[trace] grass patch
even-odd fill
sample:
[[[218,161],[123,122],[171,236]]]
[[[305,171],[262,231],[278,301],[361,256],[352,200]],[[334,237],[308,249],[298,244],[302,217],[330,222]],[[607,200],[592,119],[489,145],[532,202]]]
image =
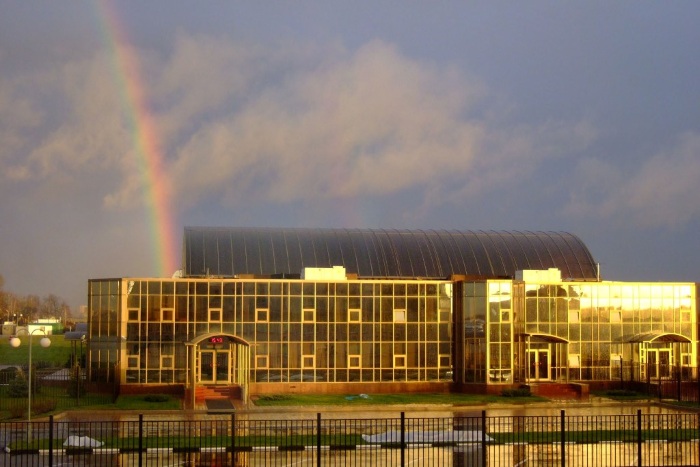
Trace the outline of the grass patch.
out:
[[[71,343],[65,339],[63,335],[53,335],[47,336],[51,340],[51,344],[47,349],[38,344],[40,339],[37,332],[32,339],[32,362],[35,367],[64,367],[69,360],[72,353]],[[17,365],[26,366],[28,363],[28,350],[29,336],[19,336],[21,343],[18,348],[14,348],[9,345],[9,336],[3,336],[1,340],[4,340],[0,346],[0,362],[6,365]]]
[[[90,400],[78,407],[74,405],[70,407],[66,407],[63,411],[78,410],[93,410],[98,411],[121,410],[146,411],[151,410],[182,410],[182,403],[180,399],[174,396],[161,394],[154,395],[143,394],[145,395],[120,395],[115,402],[111,402],[111,396],[105,394],[103,399],[98,399],[90,395]],[[152,400],[156,396],[156,401]]]
[[[536,396],[511,395],[506,397],[495,395],[465,394],[376,394],[364,396],[354,395],[309,395],[275,394],[262,396],[253,401],[256,406],[298,406],[321,405],[349,406],[358,405],[399,405],[422,404],[471,405],[480,405],[488,403],[502,403],[517,404],[548,401],[548,399]]]
[[[189,449],[221,447],[230,447],[232,442],[230,437],[226,435],[218,436],[202,435],[194,428],[191,436],[145,436],[142,440],[143,449],[164,448],[171,448],[185,451]],[[236,436],[234,441],[235,447],[260,447],[269,446],[292,447],[315,446],[318,438],[313,434],[304,435],[300,434],[293,434],[288,436],[280,435],[250,435]],[[323,434],[321,438],[321,445],[348,446],[367,444],[359,434],[339,434],[335,435]],[[138,437],[100,437],[99,441],[104,443],[100,448],[128,449],[138,450],[139,442]],[[9,447],[13,450],[24,449],[48,449],[50,444],[47,438],[33,440],[31,444],[24,440],[11,443]],[[52,448],[62,450],[64,439],[54,439]]]
[[[567,431],[564,435],[565,441],[571,443],[627,442],[636,442],[638,434],[637,430],[591,430],[589,431]],[[531,431],[524,432],[496,433],[488,433],[498,444],[513,443],[529,443],[534,444],[561,442],[562,433],[558,431],[545,431],[541,432]],[[689,428],[669,430],[642,430],[641,434],[642,441],[690,441],[697,438],[697,430]]]
[[[157,401],[150,400],[154,395],[144,395],[120,395],[115,402],[111,402],[111,396],[105,394],[103,399],[96,399],[93,395],[85,404],[78,407],[74,405],[65,409],[68,410],[72,409],[76,410],[87,410],[85,409],[100,411],[105,410],[137,410],[141,411],[156,410],[182,410],[181,399],[168,395],[157,395]]]
[[[71,410],[81,410],[90,409],[107,405],[111,406],[112,396],[108,394],[96,394],[90,393],[82,395],[79,400],[67,394],[65,390],[55,391],[44,388],[42,391],[32,396],[32,410],[35,415],[46,415],[58,413]],[[11,398],[7,396],[7,392],[6,388],[0,388],[0,421],[16,418],[26,418],[27,404],[27,398]],[[53,389],[62,389],[60,388],[50,388]]]
[[[112,407],[121,410],[180,410],[182,407],[180,399],[169,395],[161,394],[154,395],[152,394],[147,394],[145,395],[120,395]]]

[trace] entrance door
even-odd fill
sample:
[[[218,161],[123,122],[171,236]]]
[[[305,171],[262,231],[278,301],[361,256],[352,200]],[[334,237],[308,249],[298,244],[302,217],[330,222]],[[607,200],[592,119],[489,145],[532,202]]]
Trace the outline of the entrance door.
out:
[[[229,383],[230,379],[229,362],[229,351],[224,352],[218,351],[216,354],[216,361],[215,382],[220,383]]]
[[[200,352],[199,367],[199,382],[206,384],[228,384],[230,381],[230,359],[228,350],[221,351],[213,350],[203,350]]]
[[[203,351],[200,353],[199,378],[200,382],[205,383],[213,383],[214,379],[214,366],[213,364],[215,352],[213,351]]]
[[[550,368],[549,349],[528,349],[529,376],[528,374],[529,380],[540,381],[550,379]]]
[[[647,349],[647,368],[649,373],[649,377],[653,379],[657,379],[670,378],[671,374],[671,349]]]

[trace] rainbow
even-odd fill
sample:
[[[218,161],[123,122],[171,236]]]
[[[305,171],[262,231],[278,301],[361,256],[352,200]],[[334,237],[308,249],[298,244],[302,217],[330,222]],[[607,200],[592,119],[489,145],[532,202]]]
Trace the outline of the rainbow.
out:
[[[105,43],[110,52],[115,80],[121,95],[128,121],[135,156],[144,187],[144,198],[150,229],[151,245],[154,253],[155,271],[159,277],[170,277],[177,268],[177,250],[175,246],[175,231],[174,214],[171,208],[172,187],[164,169],[164,158],[156,123],[148,104],[147,91],[141,77],[138,57],[127,38],[127,33],[114,6],[107,0],[98,0],[98,16]]]

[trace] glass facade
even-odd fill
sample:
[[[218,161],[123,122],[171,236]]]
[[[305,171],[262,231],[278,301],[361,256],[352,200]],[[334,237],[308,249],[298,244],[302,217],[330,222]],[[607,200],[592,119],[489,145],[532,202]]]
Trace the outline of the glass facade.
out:
[[[98,382],[111,382],[114,378],[114,371],[119,360],[120,328],[121,319],[120,306],[120,280],[89,281],[89,308],[88,312],[89,330],[89,352],[90,358],[89,363],[91,370],[92,380]]]
[[[697,334],[696,313],[696,285],[689,283],[562,282],[558,283],[529,283],[507,280],[491,280],[482,282],[465,283],[463,289],[464,365],[461,381],[468,383],[520,383],[536,381],[600,381],[616,379],[622,363],[627,361],[638,379],[661,377],[674,366],[695,367]]]
[[[390,280],[316,280],[259,278],[211,279],[111,279],[89,281],[89,369],[91,381],[141,385],[254,384],[269,390],[269,383],[420,383],[502,385],[565,381],[608,381],[618,379],[624,363],[634,380],[670,377],[673,367],[695,368],[697,360],[697,284],[688,283],[648,283],[549,281],[498,279],[478,281]]]
[[[191,366],[199,382],[235,383],[234,366],[240,366],[237,351],[243,346],[249,359],[249,382],[451,382],[451,338],[452,283],[448,281],[414,281],[359,280],[327,281],[261,279],[121,279],[90,281],[90,308],[91,379],[102,382],[116,362],[121,384],[186,384]],[[190,360],[187,346],[202,336],[208,337],[196,345],[196,359]]]

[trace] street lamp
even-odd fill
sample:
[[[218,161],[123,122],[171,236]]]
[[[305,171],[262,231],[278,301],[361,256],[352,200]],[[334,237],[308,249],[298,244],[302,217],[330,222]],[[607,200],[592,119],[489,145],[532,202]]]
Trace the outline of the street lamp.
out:
[[[28,340],[29,338],[28,347],[29,347],[28,354],[29,357],[28,362],[28,402],[27,421],[31,422],[31,409],[32,387],[32,337],[35,332],[39,332],[44,333],[44,328],[35,329],[30,333],[28,333]],[[12,337],[9,342],[11,346],[16,348],[20,346],[21,342],[18,337]],[[40,345],[45,348],[49,347],[51,344],[51,340],[45,336],[40,341]],[[28,424],[28,441],[31,442],[31,423]]]

